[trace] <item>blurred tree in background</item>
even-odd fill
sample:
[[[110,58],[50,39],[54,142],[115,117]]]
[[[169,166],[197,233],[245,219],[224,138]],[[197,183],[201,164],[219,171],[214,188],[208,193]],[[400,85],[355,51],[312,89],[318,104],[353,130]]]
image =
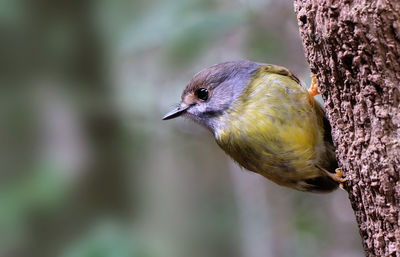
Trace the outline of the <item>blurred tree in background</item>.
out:
[[[296,192],[275,185],[258,176],[239,169],[220,151],[207,131],[183,120],[166,123],[161,121],[162,114],[178,101],[183,87],[197,71],[212,64],[227,60],[248,59],[287,66],[301,77],[307,78],[309,73],[305,60],[291,1],[228,0],[158,0],[144,1],[132,0],[100,1],[2,0],[0,4],[0,80],[1,84],[0,165],[0,256],[52,256],[75,257],[98,256],[247,256],[362,256],[361,246],[353,215],[344,192],[339,191],[328,195],[314,195]]]

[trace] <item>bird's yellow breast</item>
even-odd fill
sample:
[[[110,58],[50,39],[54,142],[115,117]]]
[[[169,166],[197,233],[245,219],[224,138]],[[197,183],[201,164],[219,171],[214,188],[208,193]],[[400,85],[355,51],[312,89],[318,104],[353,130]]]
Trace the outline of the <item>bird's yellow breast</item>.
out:
[[[258,173],[280,184],[291,187],[296,187],[292,184],[305,179],[316,177],[320,171],[313,166],[320,160],[320,153],[324,152],[323,131],[320,118],[317,116],[315,107],[318,103],[311,104],[308,91],[291,78],[287,76],[260,70],[251,81],[241,96],[236,100],[227,113],[220,117],[221,128],[215,131],[215,138],[220,147],[236,161],[245,168]]]

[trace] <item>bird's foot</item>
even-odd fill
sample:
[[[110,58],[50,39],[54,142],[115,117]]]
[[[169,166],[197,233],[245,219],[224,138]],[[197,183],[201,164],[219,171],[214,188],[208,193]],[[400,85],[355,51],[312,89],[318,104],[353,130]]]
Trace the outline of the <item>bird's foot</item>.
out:
[[[344,178],[343,179],[343,174],[339,168],[338,167],[335,171],[335,173],[326,172],[328,176],[332,178],[334,181],[338,182],[341,189],[344,190],[344,183],[348,180]]]
[[[312,74],[311,73],[312,83],[308,91],[310,96],[310,100],[312,105],[314,104],[314,98],[317,94],[318,95],[322,93],[318,90],[317,77]]]
[[[320,169],[322,171],[333,180],[338,183],[341,189],[344,190],[344,183],[349,180],[345,179],[347,178],[343,178],[343,174],[339,168],[338,167],[335,171],[335,173],[332,173],[323,168],[318,165],[315,166]]]

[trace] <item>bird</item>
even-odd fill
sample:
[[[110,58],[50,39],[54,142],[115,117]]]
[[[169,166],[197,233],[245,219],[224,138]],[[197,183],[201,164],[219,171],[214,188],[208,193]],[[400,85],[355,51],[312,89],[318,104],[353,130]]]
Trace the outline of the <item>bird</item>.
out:
[[[259,174],[272,181],[282,186],[305,192],[323,193],[333,191],[346,181],[338,167],[334,146],[331,134],[331,126],[320,104],[313,97],[319,93],[315,75],[309,91],[302,86],[298,78],[285,67],[277,65],[241,60],[219,63],[202,70],[193,77],[182,92],[181,101],[176,108],[166,114],[162,119],[167,120],[181,116],[194,121],[210,131],[221,149],[243,168]]]

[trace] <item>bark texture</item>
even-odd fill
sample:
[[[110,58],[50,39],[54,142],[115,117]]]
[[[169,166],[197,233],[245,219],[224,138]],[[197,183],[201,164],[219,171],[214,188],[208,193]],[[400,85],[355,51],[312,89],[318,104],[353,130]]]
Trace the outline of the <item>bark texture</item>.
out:
[[[295,9],[306,54],[312,72],[317,75],[325,103],[327,114],[332,126],[333,139],[336,145],[339,164],[348,181],[345,186],[354,210],[367,256],[400,256],[400,180],[399,176],[400,164],[400,35],[400,1],[380,0],[295,0]]]

